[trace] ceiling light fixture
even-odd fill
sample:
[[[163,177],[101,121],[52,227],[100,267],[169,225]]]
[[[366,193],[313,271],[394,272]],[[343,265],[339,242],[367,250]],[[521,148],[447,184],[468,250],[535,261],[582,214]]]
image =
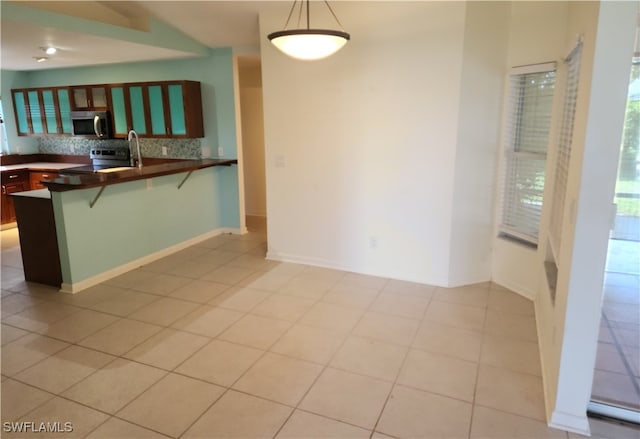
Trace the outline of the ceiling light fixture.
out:
[[[54,47],[50,46],[50,47],[43,48],[43,49],[47,55],[52,55],[56,53],[57,51],[58,50]]]
[[[36,61],[37,62],[39,63],[44,62],[48,60],[48,57],[33,57]]]
[[[283,30],[274,32],[268,35],[268,39],[282,52],[291,57],[302,60],[315,60],[327,57],[335,53],[343,47],[350,39],[350,35],[342,30],[313,29],[310,25],[310,21],[309,0],[294,0],[293,4]],[[289,22],[298,3],[298,29],[286,30]],[[303,3],[306,4],[306,28],[300,28],[300,23],[303,10]],[[341,24],[328,2],[325,0],[324,2],[338,25],[342,28]]]

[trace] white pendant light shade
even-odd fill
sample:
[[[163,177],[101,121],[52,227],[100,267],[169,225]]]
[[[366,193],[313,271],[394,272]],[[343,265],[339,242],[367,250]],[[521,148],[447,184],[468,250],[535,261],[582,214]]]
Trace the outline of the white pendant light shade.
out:
[[[293,58],[301,60],[318,60],[329,56],[335,53],[343,47],[350,39],[350,35],[342,30],[315,29],[310,27],[310,15],[309,0],[294,0],[283,30],[270,33],[267,38],[283,53]],[[298,7],[298,28],[303,23],[300,23],[303,13],[303,9],[306,9],[306,28],[286,29],[297,5]],[[325,0],[324,3],[338,25],[342,27],[337,17],[328,2]]]
[[[296,59],[305,60],[318,60],[329,56],[335,53],[339,50],[346,44],[350,37],[347,33],[338,31],[309,29],[298,29],[300,30],[281,31],[272,33],[268,37],[275,46],[281,51],[287,55]]]

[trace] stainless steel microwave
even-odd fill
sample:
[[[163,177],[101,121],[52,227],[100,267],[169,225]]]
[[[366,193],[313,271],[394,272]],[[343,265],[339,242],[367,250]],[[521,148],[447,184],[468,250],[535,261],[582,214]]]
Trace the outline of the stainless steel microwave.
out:
[[[111,120],[110,119],[109,112],[105,111],[71,111],[72,131],[73,135],[87,138],[102,139],[112,138]]]

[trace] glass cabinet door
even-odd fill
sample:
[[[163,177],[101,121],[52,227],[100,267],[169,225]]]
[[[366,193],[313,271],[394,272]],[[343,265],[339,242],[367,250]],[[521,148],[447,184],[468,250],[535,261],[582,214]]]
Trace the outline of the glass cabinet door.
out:
[[[71,111],[69,95],[68,89],[61,88],[57,90],[59,113],[60,111],[61,129],[62,134],[72,134],[72,126],[70,113]]]
[[[16,115],[17,130],[19,135],[25,135],[29,134],[29,126],[28,121],[27,106],[26,93],[23,91],[13,91],[14,108]]]
[[[91,87],[91,106],[94,108],[107,108],[107,102],[106,91],[105,87]]]
[[[131,115],[133,128],[139,135],[143,135],[147,134],[145,115],[145,110],[142,87],[140,86],[129,87],[129,91]]]
[[[161,85],[148,86],[151,125],[151,134],[154,135],[163,136],[167,134],[165,119],[165,113],[163,97],[163,90]]]
[[[42,90],[42,97],[46,127],[46,133],[51,134],[58,134],[58,124],[56,114],[56,106],[55,106],[53,90]]]
[[[76,108],[86,109],[90,107],[89,97],[85,88],[73,88],[72,91],[74,106]]]
[[[186,135],[186,126],[184,108],[184,104],[182,86],[181,84],[173,84],[168,86],[170,118],[171,122],[171,135]]]
[[[39,96],[37,90],[31,90],[27,92],[28,97],[29,113],[31,120],[32,126],[32,130],[33,134],[44,134],[44,129],[41,110],[40,105],[40,101]]]
[[[110,90],[112,105],[112,114],[114,125],[114,133],[117,135],[122,135],[126,136],[128,132],[127,119],[127,111],[124,98],[124,87],[111,87]]]

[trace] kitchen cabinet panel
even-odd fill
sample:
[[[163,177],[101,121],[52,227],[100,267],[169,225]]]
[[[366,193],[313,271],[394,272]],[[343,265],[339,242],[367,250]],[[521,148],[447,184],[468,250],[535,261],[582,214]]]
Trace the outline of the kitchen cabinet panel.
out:
[[[43,119],[42,120],[41,101],[37,90],[31,90],[27,92],[29,113],[32,127],[32,133],[37,135],[44,134]]]
[[[73,110],[106,110],[108,106],[107,103],[107,95],[106,91],[107,87],[103,85],[97,86],[75,86],[71,87],[72,103]]]
[[[29,182],[30,180],[30,189],[33,190],[39,189],[43,189],[46,187],[40,181],[47,179],[53,179],[57,177],[58,173],[54,172],[30,171]]]
[[[113,115],[114,133],[115,137],[126,137],[130,129],[135,130],[140,137],[169,138],[175,137],[182,138],[204,137],[200,83],[193,81],[164,81],[159,82],[116,84],[110,85],[110,107]]]
[[[54,87],[50,88],[43,88],[12,90],[18,135],[58,135],[71,133],[71,124],[69,98],[68,89],[61,87]]]
[[[151,125],[151,134],[155,136],[163,136],[167,134],[165,119],[164,98],[163,89],[161,85],[150,85],[148,88],[150,113]]]
[[[35,282],[53,286],[59,288],[62,282],[62,275],[53,208],[51,198],[40,195],[26,195],[15,197],[16,218],[20,236],[20,245],[25,281]]]
[[[56,134],[59,132],[57,115],[56,114],[56,106],[54,100],[54,94],[53,90],[42,90],[42,102],[44,110],[44,116],[46,124],[46,134]]]
[[[186,128],[184,106],[183,88],[181,84],[168,85],[169,102],[171,125],[171,131],[173,135],[186,135]]]
[[[111,107],[113,120],[114,134],[116,136],[126,136],[128,132],[127,115],[126,105],[125,103],[124,86],[110,87],[111,101]]]
[[[9,171],[1,173],[2,189],[0,201],[0,215],[2,224],[13,222],[16,220],[15,210],[12,197],[8,194],[30,190],[29,173],[28,171],[21,171],[13,172]]]
[[[129,95],[133,130],[135,130],[138,135],[143,136],[147,134],[146,117],[147,110],[146,112],[143,96],[143,88],[140,86],[131,86],[129,89]]]
[[[69,93],[68,89],[64,88],[59,88],[55,91],[57,91],[58,104],[58,108],[61,124],[61,134],[72,134],[72,125],[70,112],[71,112]]]
[[[12,90],[16,120],[19,135],[70,135],[72,131],[70,111],[83,110],[110,111],[115,138],[126,138],[129,130],[134,129],[140,137],[173,138],[193,138],[204,137],[201,92],[200,83],[195,81],[158,81],[131,83],[40,88],[36,89],[18,89]]]
[[[19,135],[26,135],[30,134],[28,119],[28,107],[26,99],[26,92],[21,90],[12,90],[13,100],[14,106],[14,110],[17,123],[17,131]]]

